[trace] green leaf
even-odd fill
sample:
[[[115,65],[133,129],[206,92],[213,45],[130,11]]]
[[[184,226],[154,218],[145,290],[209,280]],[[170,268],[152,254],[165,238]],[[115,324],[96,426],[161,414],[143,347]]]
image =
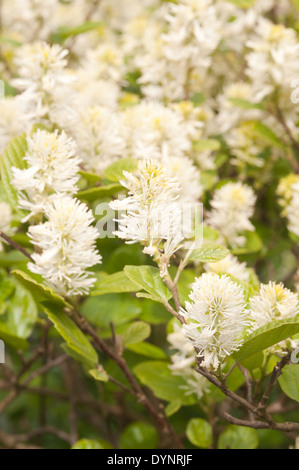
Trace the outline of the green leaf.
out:
[[[23,214],[18,208],[18,193],[11,183],[13,177],[12,168],[15,167],[21,169],[26,168],[24,157],[26,153],[27,149],[27,143],[26,136],[27,135],[23,134],[17,137],[10,141],[6,149],[2,155],[0,159],[0,173],[2,182],[9,201],[14,208],[18,213]]]
[[[77,442],[77,443],[73,445],[72,449],[75,450],[92,450],[109,449],[113,449],[113,448],[107,441],[100,439],[95,440],[89,439],[82,439]]]
[[[123,271],[108,275],[106,273],[102,273],[98,281],[97,281],[93,290],[90,294],[92,296],[98,296],[106,294],[114,293],[137,292],[141,289],[135,282],[131,281]]]
[[[147,323],[140,321],[134,322],[130,324],[119,327],[116,331],[117,334],[122,336],[123,345],[126,346],[135,344],[141,342],[149,337],[151,333],[151,328]]]
[[[207,150],[212,151],[216,151],[220,149],[221,147],[221,145],[219,141],[215,139],[209,139],[205,140],[195,141],[192,143],[193,150],[198,151],[203,151]]]
[[[134,344],[126,345],[126,348],[131,351],[135,353],[149,358],[154,359],[160,360],[167,359],[167,357],[163,350],[157,346],[147,342],[140,342]]]
[[[97,369],[93,369],[89,371],[89,373],[95,380],[103,382],[108,382],[109,378],[107,373],[101,365],[99,365]]]
[[[258,446],[258,435],[255,429],[248,428],[232,425],[230,425],[220,436],[218,442],[218,449],[256,449]]]
[[[94,325],[103,328],[110,328],[111,321],[116,327],[130,322],[140,315],[142,311],[140,302],[136,299],[124,294],[110,294],[105,296],[95,297],[90,297],[85,301],[81,310],[84,317]]]
[[[56,306],[49,302],[43,302],[42,305],[45,312],[54,325],[58,332],[66,342],[68,347],[79,357],[81,358],[81,362],[88,364],[93,369],[97,368],[98,362],[98,358],[97,354],[86,337],[78,327],[68,315]]]
[[[263,246],[263,243],[261,239],[257,233],[255,232],[246,231],[244,234],[246,238],[246,242],[245,242],[244,246],[233,249],[230,251],[235,255],[242,255],[251,253],[255,253],[260,252]]]
[[[169,417],[175,414],[182,406],[182,404],[180,400],[176,400],[176,401],[169,403],[165,408],[165,412],[167,417]]]
[[[55,293],[53,289],[38,282],[26,273],[19,270],[14,270],[11,274],[15,276],[15,278],[29,290],[32,294],[37,302],[49,301],[59,307],[70,307],[70,304],[67,303],[64,298],[59,295]]]
[[[203,238],[207,240],[214,241],[218,240],[220,236],[220,235],[219,231],[211,227],[205,225],[204,224],[202,228],[203,232]]]
[[[228,1],[239,7],[244,8],[246,9],[251,7],[255,4],[256,0],[226,0]]]
[[[293,336],[299,332],[299,315],[289,319],[272,322],[256,330],[248,336],[240,350],[233,355],[235,359],[240,362],[272,346]]]
[[[157,301],[164,302],[168,301],[172,297],[170,292],[163,282],[161,278],[159,269],[149,266],[127,266],[123,269],[125,273],[129,279],[138,285],[156,299]]]
[[[192,395],[187,395],[184,388],[186,384],[183,378],[172,374],[169,368],[169,363],[158,361],[146,361],[148,362],[143,362],[134,367],[133,371],[143,385],[149,387],[158,398],[171,402],[179,400],[181,401],[182,405],[191,405],[196,401],[196,397]]]
[[[12,250],[12,251],[0,253],[0,268],[8,268],[12,269],[20,267],[26,267],[28,263],[28,258],[20,252],[16,250]]]
[[[79,191],[76,195],[78,199],[83,200],[90,202],[93,202],[97,200],[102,198],[109,197],[119,192],[124,189],[122,185],[116,184],[109,184],[109,185],[94,187],[90,189]]]
[[[17,337],[9,332],[6,326],[0,323],[0,339],[4,341],[4,343],[9,345],[13,347],[15,349],[19,349],[24,350],[28,348],[29,347],[29,343],[25,339]]]
[[[133,173],[137,170],[138,166],[138,161],[132,158],[124,158],[114,163],[107,168],[104,173],[104,177],[108,180],[117,183],[124,178],[123,172],[126,171],[132,173]]]
[[[187,426],[186,433],[188,440],[194,445],[198,447],[208,449],[212,444],[212,428],[210,424],[205,420],[198,418],[194,418],[189,421]]]
[[[268,144],[272,146],[276,147],[280,149],[284,149],[284,145],[274,132],[268,127],[260,122],[254,122],[254,124],[253,128],[254,132]]]
[[[230,253],[228,249],[224,246],[213,243],[207,243],[200,248],[193,250],[193,251],[190,257],[190,261],[198,261],[206,263],[207,262],[211,263],[220,261],[226,258]]]
[[[130,424],[129,424],[123,433],[120,440],[120,449],[153,449],[157,448],[159,440],[158,432],[153,425],[143,422],[135,422]]]
[[[76,27],[63,26],[59,28],[56,32],[52,33],[51,37],[51,41],[53,42],[62,43],[67,39],[71,37],[86,33],[103,27],[103,22],[94,22],[88,21]]]
[[[96,174],[88,172],[82,170],[80,171],[79,172],[80,176],[88,181],[88,182],[92,183],[96,183],[100,181],[100,176]]]
[[[6,327],[7,327],[10,333],[20,338],[27,339],[31,334],[36,321],[38,312],[36,304],[30,292],[19,283],[16,284],[14,293],[9,300],[6,314],[4,319]]]
[[[244,99],[238,98],[229,98],[229,101],[236,106],[241,108],[244,109],[256,109],[263,110],[263,106],[259,104],[253,103]]]
[[[289,397],[299,403],[299,364],[293,364],[291,365],[286,365],[283,370],[281,375],[278,380],[280,386],[284,393]]]
[[[260,352],[256,354],[251,356],[248,358],[243,360],[241,363],[242,366],[251,371],[253,371],[256,369],[260,368],[262,365],[264,360],[264,356],[263,352]]]

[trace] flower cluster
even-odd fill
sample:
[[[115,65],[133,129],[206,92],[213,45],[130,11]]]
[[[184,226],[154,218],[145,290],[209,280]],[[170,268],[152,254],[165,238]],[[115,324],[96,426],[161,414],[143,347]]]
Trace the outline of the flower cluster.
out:
[[[248,314],[246,310],[246,303],[242,287],[225,275],[220,276],[216,274],[206,273],[196,280],[189,298],[194,302],[186,302],[186,310],[182,309],[181,312],[187,322],[183,327],[183,331],[186,337],[198,351],[198,355],[202,360],[201,364],[206,367],[216,370],[221,366],[227,357],[240,348],[242,341],[242,336],[246,328]]]

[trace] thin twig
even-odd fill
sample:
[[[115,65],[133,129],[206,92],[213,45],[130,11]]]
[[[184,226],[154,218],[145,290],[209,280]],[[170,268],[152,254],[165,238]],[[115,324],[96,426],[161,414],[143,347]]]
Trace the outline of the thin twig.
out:
[[[30,253],[20,245],[9,237],[4,233],[1,230],[0,233],[0,237],[4,239],[7,243],[17,250],[21,252],[23,254],[32,262],[34,262],[34,261]]]

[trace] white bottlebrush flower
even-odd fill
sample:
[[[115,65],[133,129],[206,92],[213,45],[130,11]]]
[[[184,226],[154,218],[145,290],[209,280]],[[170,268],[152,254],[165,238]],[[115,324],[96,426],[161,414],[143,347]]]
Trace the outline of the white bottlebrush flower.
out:
[[[12,138],[16,137],[24,132],[30,131],[32,126],[33,121],[32,117],[25,114],[25,110],[19,98],[17,97],[7,97],[0,104],[0,155],[5,150],[9,142]]]
[[[195,358],[196,354],[194,348],[190,342],[186,340],[182,330],[182,327],[175,323],[173,332],[167,335],[167,339],[171,346],[171,349],[175,349],[176,351],[171,357],[171,363],[170,368],[173,374],[184,378],[186,385],[184,388],[187,394],[195,393],[199,399],[201,398],[205,392],[208,392],[208,381],[201,375],[195,371],[196,363]]]
[[[211,202],[212,209],[208,216],[208,223],[219,231],[226,243],[227,243],[233,247],[243,246],[245,242],[245,238],[239,234],[245,231],[254,231],[254,227],[249,219],[251,218],[254,212],[254,206],[256,201],[256,197],[251,187],[250,187],[239,182],[237,183],[227,183],[215,192],[214,196]]]
[[[94,219],[93,215],[86,205],[70,197],[54,197],[46,206],[45,210],[46,222],[29,228],[29,235],[33,244],[41,251],[32,255],[34,263],[29,263],[28,267],[31,271],[40,275],[61,294],[70,296],[87,294],[95,282],[95,278],[87,269],[101,262],[101,257],[96,250],[96,241],[99,235],[97,229],[92,226]]]
[[[187,324],[183,326],[183,331],[186,337],[199,351],[198,355],[202,360],[202,365],[208,368],[215,370],[224,363],[225,359],[235,351],[239,349],[242,344],[242,335],[247,322],[246,304],[243,289],[226,275],[220,276],[216,274],[206,273],[195,281],[192,292],[189,297],[194,303],[186,302],[186,310],[182,309],[180,313],[185,317]]]
[[[148,246],[156,245],[162,239],[180,238],[178,234],[181,206],[176,203],[180,188],[177,179],[169,177],[165,168],[154,160],[144,160],[139,162],[137,173],[124,172],[125,180],[121,181],[122,185],[130,191],[128,197],[122,200],[114,201],[110,203],[111,208],[118,211],[124,211],[119,220],[119,229],[115,234],[119,237],[133,242],[141,242]]]
[[[20,99],[27,110],[27,114],[34,115],[36,122],[41,121],[47,124],[53,122],[61,126],[70,121],[71,116],[74,112],[73,108],[76,101],[71,85],[75,78],[74,74],[70,70],[66,69],[67,63],[66,57],[69,52],[57,44],[52,45],[42,42],[35,42],[37,43],[27,44],[18,49],[15,59],[15,63],[19,77],[12,81],[13,85],[18,89],[24,92],[20,95]]]
[[[57,84],[65,83],[66,78],[64,74],[64,71],[67,65],[66,55],[68,55],[68,51],[64,49],[58,44],[50,45],[45,42],[36,42],[31,44],[27,44],[21,47],[17,52],[15,59],[15,64],[19,75],[19,79],[15,80],[15,84],[24,91],[35,84],[42,86],[47,84],[52,87],[53,87]]]
[[[250,299],[250,315],[252,330],[254,330],[267,324],[273,321],[291,318],[299,314],[299,300],[298,295],[285,288],[282,283],[278,284],[271,282],[268,285],[262,284],[259,294]]]
[[[288,205],[286,206],[285,211],[286,214],[288,219],[288,224],[289,230],[295,234],[295,235],[299,236],[299,181],[296,181],[291,187],[291,191],[292,193],[291,198]]]
[[[205,271],[220,274],[227,274],[243,282],[249,282],[249,272],[245,262],[241,263],[238,260],[238,258],[230,254],[223,260],[215,263],[208,263],[204,265]]]
[[[200,172],[191,159],[187,157],[176,157],[172,158],[167,158],[162,160],[164,166],[168,172],[170,177],[176,177],[180,184],[181,188],[179,193],[179,197],[181,202],[194,202],[199,200],[202,196],[203,190],[200,179]]]
[[[170,259],[174,253],[184,246],[184,241],[192,238],[194,234],[194,211],[190,210],[190,203],[188,203],[187,217],[184,210],[186,204],[179,199],[181,189],[177,179],[170,177],[166,168],[153,160],[149,161],[145,160],[139,162],[138,170],[135,174],[124,172],[125,180],[120,183],[130,191],[126,199],[111,202],[110,207],[118,212],[118,229],[114,234],[130,243],[141,242],[144,246],[144,252],[155,258],[160,268],[160,273],[163,278],[167,273]]]
[[[12,212],[10,207],[7,203],[0,201],[0,231],[4,232],[7,236],[8,235],[12,233],[11,223],[12,225]],[[0,251],[4,250],[3,249],[3,246],[0,240]]]
[[[127,149],[128,156],[138,159],[156,159],[160,160],[164,157],[180,157],[185,156],[187,152],[191,150],[191,140],[189,135],[190,131],[188,126],[184,124],[183,116],[179,113],[167,107],[160,103],[152,102],[143,102],[138,105],[125,110],[123,117],[124,135],[126,139]]]
[[[255,88],[259,90],[260,98],[267,96],[272,93],[277,89],[287,89],[289,102],[289,91],[292,80],[297,79],[299,75],[299,46],[296,35],[296,31],[281,24],[274,24],[262,17],[256,30],[257,34],[252,39],[247,42],[247,46],[252,50],[247,56],[248,69],[247,74],[252,81]]]
[[[21,170],[13,167],[13,174],[14,178],[12,182],[14,186],[20,193],[20,197],[19,204],[22,209],[29,210],[31,215],[41,212],[48,197],[54,194],[73,194],[77,192],[77,184],[79,177],[78,172],[81,159],[75,156],[76,150],[76,143],[63,132],[60,134],[56,131],[52,133],[42,130],[38,130],[32,137],[27,137],[28,149],[24,158],[27,163],[28,168]]]
[[[164,44],[164,52],[167,58],[171,60],[180,62],[185,60],[189,60],[189,66],[199,66],[206,67],[210,65],[209,55],[215,50],[219,43],[221,38],[220,31],[221,26],[216,14],[212,0],[183,0],[178,4],[170,3],[170,13],[167,17],[169,24],[169,31],[163,36]]]
[[[82,158],[85,167],[89,170],[100,174],[110,165],[124,155],[125,149],[125,141],[122,135],[120,119],[119,114],[101,106],[96,106],[83,111],[77,125],[73,130],[73,135],[78,145],[79,154]]]
[[[221,133],[225,133],[235,127],[241,122],[261,119],[262,113],[260,110],[253,107],[248,109],[245,107],[238,106],[238,102],[248,102],[253,105],[257,103],[257,99],[253,89],[249,83],[241,82],[236,82],[225,87],[224,92],[218,97],[219,113],[216,118],[218,128]]]
[[[257,136],[255,129],[255,121],[251,122],[245,122],[234,128],[229,132],[226,139],[227,143],[231,149],[231,151],[235,158],[232,159],[232,163],[237,165],[243,162],[253,166],[259,167],[263,167],[265,163],[265,159],[261,157],[262,152],[266,149],[265,142],[261,138]]]
[[[111,43],[107,42],[99,45],[96,49],[88,49],[86,58],[82,62],[82,67],[89,73],[91,78],[106,80],[116,83],[119,83],[123,80],[126,70],[123,54],[121,49],[117,43]]]

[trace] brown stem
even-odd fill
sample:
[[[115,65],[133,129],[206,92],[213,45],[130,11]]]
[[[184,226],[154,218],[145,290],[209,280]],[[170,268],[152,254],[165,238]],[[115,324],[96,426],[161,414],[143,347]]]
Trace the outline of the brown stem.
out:
[[[34,261],[30,253],[20,245],[9,237],[4,233],[1,230],[0,233],[0,237],[4,239],[7,243],[17,250],[21,252],[23,254],[32,262],[34,262]]]
[[[283,359],[277,364],[276,364],[274,368],[268,384],[259,404],[258,407],[259,410],[262,410],[266,408],[268,400],[269,400],[271,393],[278,379],[281,374],[284,367],[289,363],[291,354],[286,355],[288,356],[283,357]]]
[[[74,320],[80,328],[93,338],[95,344],[99,349],[102,352],[108,357],[112,359],[122,371],[128,380],[137,399],[148,411],[156,422],[159,427],[163,432],[168,433],[177,448],[183,448],[183,445],[177,435],[168,421],[163,409],[157,411],[150,401],[133,375],[124,358],[116,353],[111,349],[108,346],[98,335],[91,325],[85,320],[79,312],[75,312]]]

